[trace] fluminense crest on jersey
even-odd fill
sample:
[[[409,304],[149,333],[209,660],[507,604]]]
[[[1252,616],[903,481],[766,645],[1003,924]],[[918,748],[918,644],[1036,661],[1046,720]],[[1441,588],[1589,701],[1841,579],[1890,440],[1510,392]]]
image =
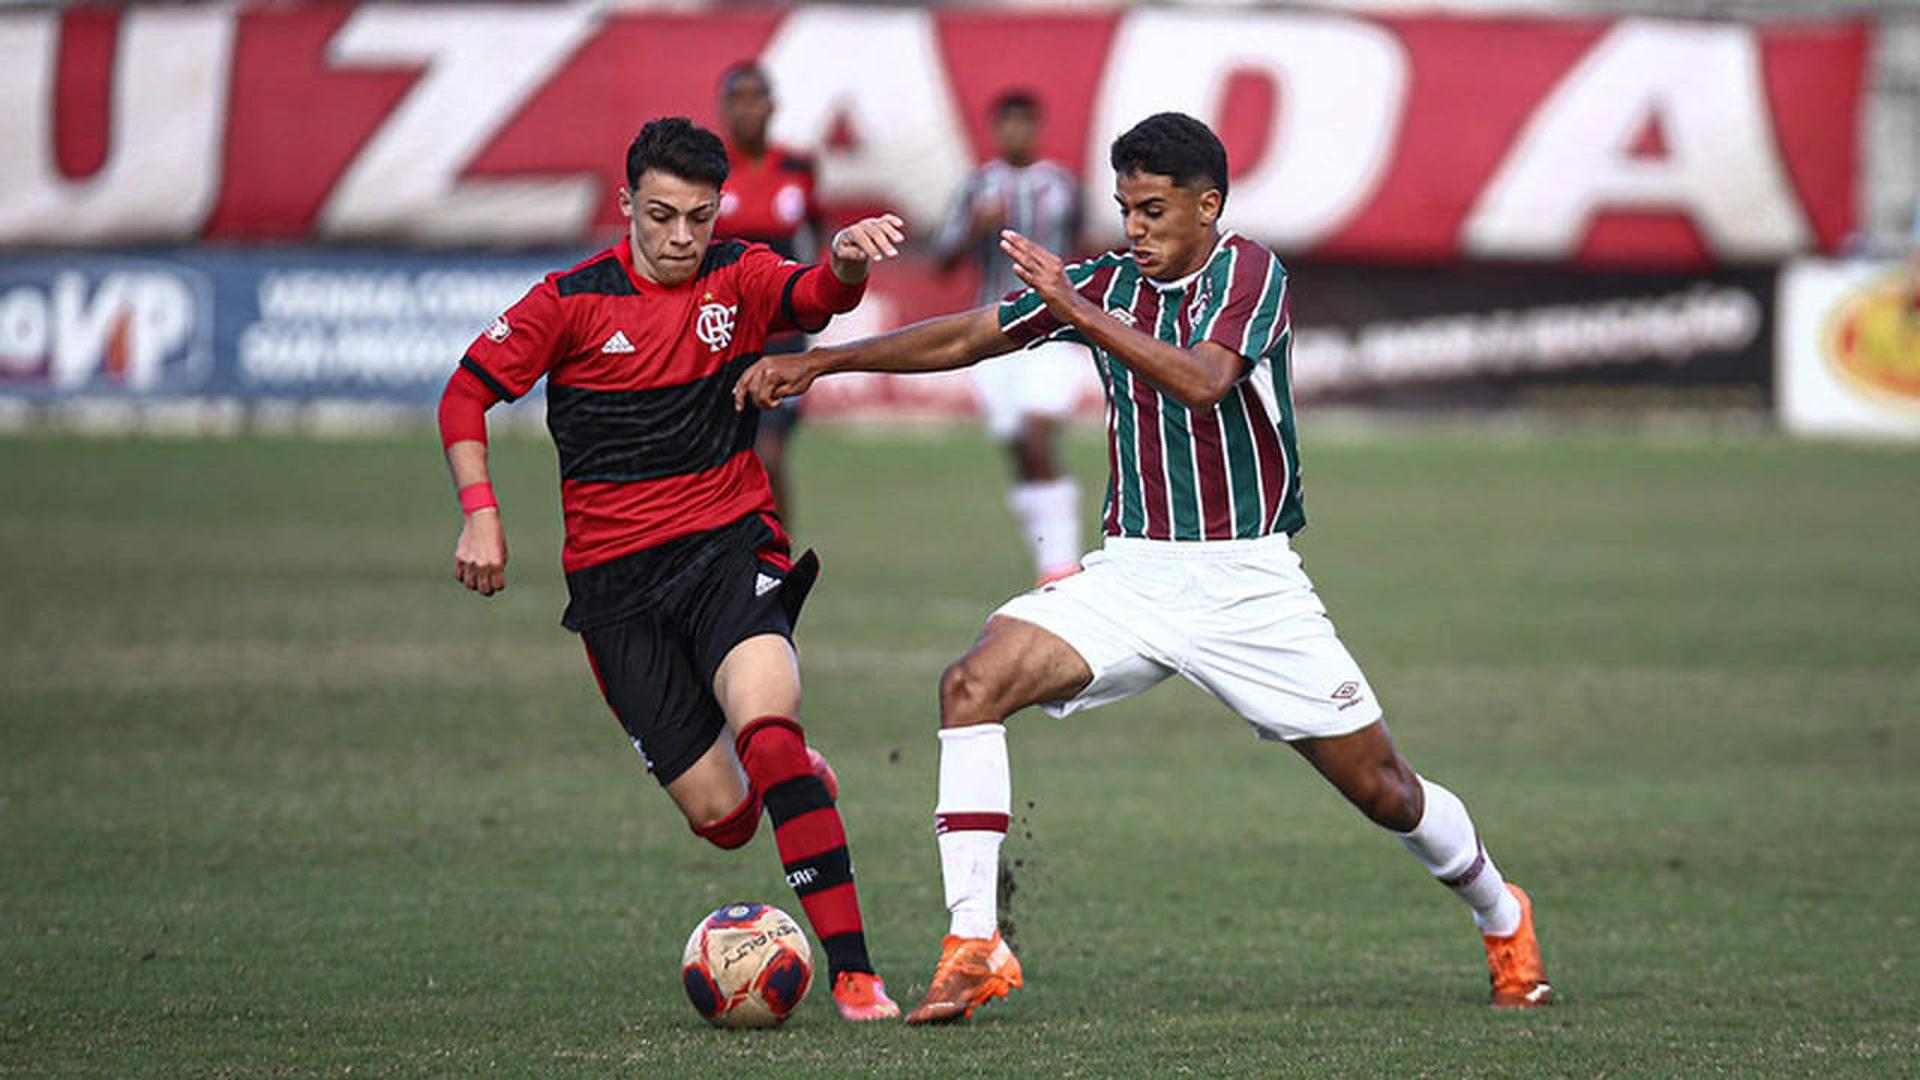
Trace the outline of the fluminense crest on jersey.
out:
[[[1023,345],[1042,339],[1075,341],[1090,346],[1106,394],[1108,448],[1113,477],[1104,512],[1104,531],[1113,536],[1171,540],[1246,539],[1303,529],[1295,422],[1289,382],[1290,331],[1285,268],[1265,246],[1230,232],[1223,235],[1201,270],[1179,285],[1157,284],[1144,277],[1126,251],[1110,252],[1066,268],[1075,289],[1117,319],[1183,349],[1208,340],[1238,353],[1248,363],[1244,376],[1212,408],[1192,409],[1163,393],[1053,317],[1036,294],[1027,289],[1000,303],[999,322],[1006,335]]]

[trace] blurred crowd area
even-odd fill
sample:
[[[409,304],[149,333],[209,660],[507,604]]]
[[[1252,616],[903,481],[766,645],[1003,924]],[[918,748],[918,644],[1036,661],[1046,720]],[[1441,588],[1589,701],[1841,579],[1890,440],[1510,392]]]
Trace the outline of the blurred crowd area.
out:
[[[1295,274],[1295,387],[1306,400],[1398,409],[1646,407],[1777,415],[1792,429],[1854,435],[1920,432],[1920,0],[1306,0],[1284,4],[1063,2],[986,4],[458,3],[39,4],[0,0],[0,203],[0,418],[67,409],[181,408],[193,423],[351,408],[418,412],[468,341],[536,277],[622,235],[612,199],[626,139],[647,116],[681,112],[727,135],[721,73],[751,61],[768,81],[770,142],[813,168],[807,193],[764,185],[804,256],[837,223],[885,208],[909,218],[914,245],[826,340],[871,332],[979,301],[995,268],[964,250],[968,224],[1001,220],[1011,190],[980,178],[1008,156],[996,104],[1013,91],[1034,99],[1031,157],[1067,177],[1044,197],[1072,202],[1077,229],[1059,243],[1082,254],[1116,242],[1103,146],[1124,125],[1162,107],[1195,112],[1217,127],[1236,164],[1225,224],[1275,246]],[[826,417],[970,415],[979,407],[963,378],[869,378],[822,383],[808,409]],[[1100,400],[1090,372],[1079,390],[1089,418]]]

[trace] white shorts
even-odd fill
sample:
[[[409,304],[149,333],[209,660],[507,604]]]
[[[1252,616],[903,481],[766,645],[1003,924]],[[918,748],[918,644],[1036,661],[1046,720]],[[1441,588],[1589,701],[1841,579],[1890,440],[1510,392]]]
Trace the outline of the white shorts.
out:
[[[1259,736],[1280,741],[1348,734],[1381,719],[1383,712],[1363,673],[1341,641],[1284,534],[1254,540],[1179,542],[1108,538],[1104,549],[1086,555],[1082,572],[1011,600],[994,613],[1033,623],[1061,638],[1085,660],[1094,677],[1075,698],[1041,706],[1056,717],[1118,701],[1142,692],[1179,673],[1247,720]]]
[[[1062,419],[1071,413],[1084,388],[1092,384],[1094,376],[1090,353],[1084,346],[1065,342],[1049,342],[1024,350],[988,359],[972,366],[973,388],[989,432],[1002,441],[1015,437],[1024,418],[1032,414]]]

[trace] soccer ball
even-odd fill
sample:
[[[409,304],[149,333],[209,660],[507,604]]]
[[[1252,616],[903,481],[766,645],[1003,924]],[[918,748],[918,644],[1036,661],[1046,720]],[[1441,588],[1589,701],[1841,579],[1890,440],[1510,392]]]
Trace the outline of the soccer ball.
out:
[[[761,1028],[779,1025],[807,993],[812,977],[811,951],[806,935],[790,916],[776,907],[757,903],[737,903],[723,906],[706,917],[694,928],[683,953],[683,986],[696,1011],[714,1025],[729,1028]]]

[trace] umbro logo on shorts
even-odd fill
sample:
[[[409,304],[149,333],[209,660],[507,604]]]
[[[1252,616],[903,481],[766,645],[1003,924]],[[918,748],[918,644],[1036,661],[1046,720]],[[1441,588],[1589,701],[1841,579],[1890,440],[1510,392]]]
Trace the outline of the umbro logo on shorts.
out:
[[[622,331],[618,330],[603,344],[601,351],[604,354],[634,353],[636,350]]]
[[[755,597],[760,597],[780,587],[782,581],[764,573],[756,574],[755,589]]]
[[[1333,700],[1340,703],[1336,708],[1342,711],[1359,703],[1362,699],[1359,694],[1360,688],[1358,682],[1348,681],[1343,683],[1330,695]]]

